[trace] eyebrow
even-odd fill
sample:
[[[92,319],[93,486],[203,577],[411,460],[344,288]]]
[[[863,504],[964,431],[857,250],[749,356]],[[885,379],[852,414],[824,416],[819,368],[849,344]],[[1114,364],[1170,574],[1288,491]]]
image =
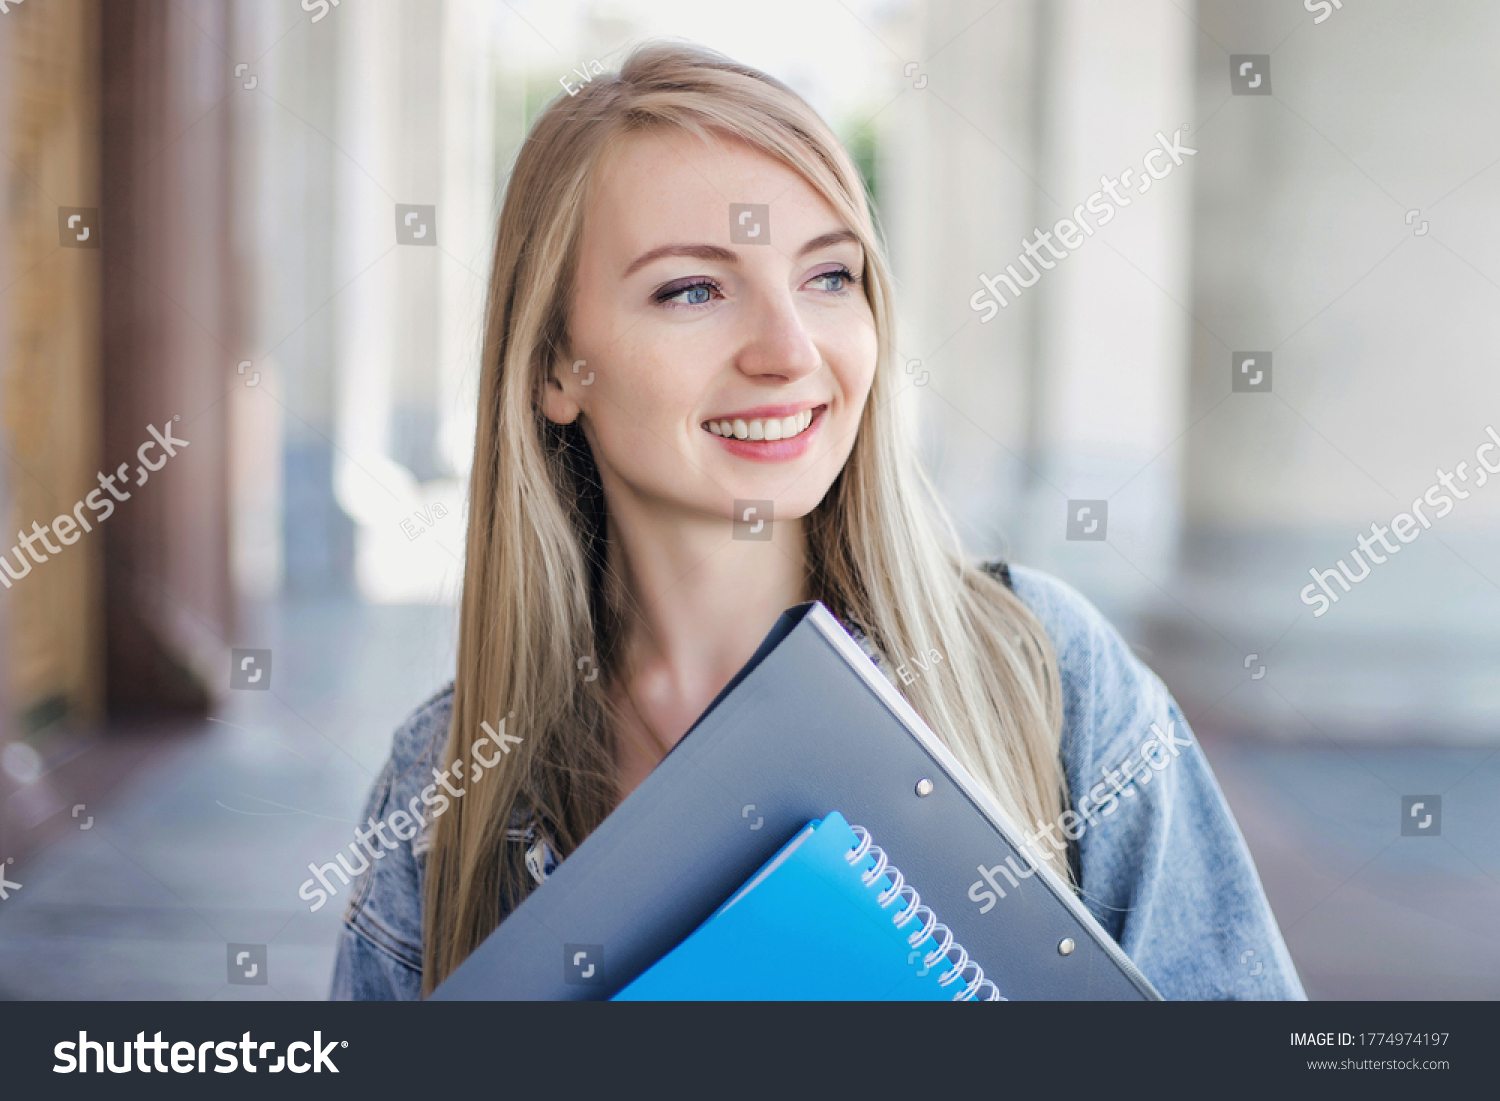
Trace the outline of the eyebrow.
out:
[[[708,261],[734,263],[738,261],[738,254],[725,247],[709,244],[674,244],[663,246],[647,251],[633,261],[623,274],[628,277],[649,263],[665,257],[688,257]],[[799,249],[796,256],[800,258],[812,252],[847,242],[860,243],[858,235],[851,230],[844,228],[824,234],[810,240]]]

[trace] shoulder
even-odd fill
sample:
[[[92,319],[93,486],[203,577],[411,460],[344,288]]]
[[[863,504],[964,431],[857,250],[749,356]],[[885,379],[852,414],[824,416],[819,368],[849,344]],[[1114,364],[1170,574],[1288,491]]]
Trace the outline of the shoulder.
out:
[[[395,731],[389,756],[367,798],[356,829],[381,827],[362,844],[357,839],[327,865],[310,867],[330,894],[348,891],[334,986],[335,997],[406,998],[419,996],[422,959],[422,890],[432,817],[420,792],[430,785],[445,744],[452,708],[453,692],[451,683],[422,704]]]
[[[394,732],[388,764],[371,802],[381,804],[377,816],[410,805],[415,801],[425,805],[431,801],[422,799],[421,792],[433,783],[434,772],[440,769],[452,715],[454,687],[451,681],[411,713]],[[420,867],[432,840],[432,816],[422,823],[410,846]]]
[[[1063,752],[1073,765],[1085,764],[1115,742],[1137,736],[1155,721],[1164,720],[1172,702],[1165,685],[1134,653],[1117,629],[1091,601],[1067,582],[1040,570],[1012,564],[1010,572],[1014,593],[1039,620],[1056,654],[1064,708]]]
[[[1011,564],[1008,569],[1012,590],[1042,623],[1061,660],[1065,649],[1075,645],[1095,646],[1116,632],[1096,606],[1075,588],[1059,578],[1037,569]]]
[[[373,814],[377,820],[383,820],[388,814],[409,806],[423,788],[430,784],[445,747],[453,703],[453,686],[451,682],[419,706],[395,729],[389,756],[369,795],[364,814],[366,819]],[[427,832],[424,828],[407,848],[419,856],[425,852]]]
[[[1186,719],[1164,683],[1134,652],[1109,619],[1073,586],[1040,570],[1011,566],[1012,590],[1039,620],[1057,656],[1063,711],[1060,751],[1068,779],[1071,808],[1057,826],[1080,846],[1079,880],[1086,906],[1167,998],[1300,998],[1304,995],[1241,833]],[[1250,948],[1259,963],[1253,973],[1242,964]]]
[[[1092,679],[1152,676],[1107,617],[1084,595],[1060,578],[1033,568],[1012,565],[1010,569],[1013,591],[1041,623],[1055,651],[1064,676],[1090,675]]]
[[[451,682],[417,708],[397,729],[393,737],[390,759],[393,786],[410,787],[420,775],[428,775],[427,768],[436,764],[445,744],[452,713],[454,686]]]

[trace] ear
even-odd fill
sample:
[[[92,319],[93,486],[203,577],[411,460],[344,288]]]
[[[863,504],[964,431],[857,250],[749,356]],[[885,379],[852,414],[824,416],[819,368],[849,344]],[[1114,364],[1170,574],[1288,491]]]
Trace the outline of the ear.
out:
[[[569,392],[571,384],[566,385],[559,380],[559,374],[555,365],[549,372],[544,386],[543,403],[543,411],[547,418],[557,424],[571,424],[576,420],[582,411],[579,403]]]

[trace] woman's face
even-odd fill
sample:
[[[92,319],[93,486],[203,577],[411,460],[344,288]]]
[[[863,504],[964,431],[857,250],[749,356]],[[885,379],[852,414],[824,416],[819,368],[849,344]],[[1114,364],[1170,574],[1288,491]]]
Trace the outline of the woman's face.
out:
[[[850,228],[801,176],[735,140],[710,143],[678,131],[635,135],[604,167],[584,229],[569,331],[569,356],[547,390],[546,413],[560,423],[580,416],[615,515],[649,512],[684,519],[737,520],[735,501],[772,501],[774,518],[801,518],[823,498],[850,453],[877,362],[874,318],[864,293],[863,251]]]

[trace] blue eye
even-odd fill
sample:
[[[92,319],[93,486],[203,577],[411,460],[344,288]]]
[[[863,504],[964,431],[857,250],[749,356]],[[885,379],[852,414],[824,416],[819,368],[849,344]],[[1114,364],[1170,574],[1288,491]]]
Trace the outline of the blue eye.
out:
[[[701,280],[687,285],[670,285],[656,294],[656,300],[660,303],[668,305],[681,305],[696,306],[708,304],[715,296],[721,294],[720,289],[713,281]]]
[[[723,297],[722,288],[713,280],[701,279],[686,285],[678,284],[665,286],[654,296],[657,302],[664,305],[693,307],[707,305],[715,299]],[[846,268],[814,275],[807,283],[814,288],[828,294],[841,295],[847,293],[850,287],[858,283],[859,279]]]
[[[853,274],[847,270],[838,270],[819,274],[809,281],[815,283],[822,281],[832,281],[831,285],[824,285],[821,289],[827,292],[838,294],[844,292],[857,281]]]

